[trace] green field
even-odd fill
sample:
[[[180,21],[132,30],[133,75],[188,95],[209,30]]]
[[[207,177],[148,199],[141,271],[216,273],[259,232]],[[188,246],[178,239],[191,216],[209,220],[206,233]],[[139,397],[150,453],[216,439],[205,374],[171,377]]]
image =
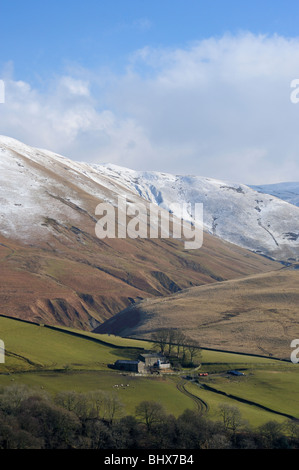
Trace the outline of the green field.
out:
[[[200,372],[209,372],[208,377],[198,379],[199,383],[185,381],[185,390],[205,402],[208,415],[211,419],[219,419],[218,404],[225,403],[236,406],[240,409],[243,418],[253,426],[257,426],[271,420],[282,422],[287,420],[283,413],[299,418],[299,365],[266,358],[203,350],[200,369],[196,370],[183,371],[161,376],[143,375],[124,373],[108,368],[118,359],[136,359],[142,348],[150,349],[153,344],[143,341],[133,340],[107,335],[100,335],[67,329],[52,329],[0,316],[0,337],[5,343],[5,363],[0,365],[0,387],[16,384],[25,384],[38,390],[44,390],[52,394],[65,390],[84,392],[101,389],[106,392],[117,394],[124,406],[126,413],[131,414],[139,402],[145,400],[154,400],[161,403],[168,412],[177,416],[188,408],[195,411],[198,407],[191,397],[183,393],[177,385],[187,373],[195,376]],[[229,369],[239,369],[244,371],[245,376],[235,377],[226,374]],[[262,406],[270,409],[265,410]]]
[[[72,390],[78,392],[85,392],[99,390],[117,395],[124,406],[127,414],[134,414],[136,405],[143,400],[154,400],[160,403],[164,406],[168,413],[178,416],[187,408],[195,409],[193,402],[187,397],[183,395],[177,390],[175,381],[169,378],[164,379],[153,377],[145,377],[100,371],[88,371],[84,372],[74,371],[63,373],[46,371],[48,372],[17,374],[7,376],[0,376],[0,386],[8,386],[14,384],[24,384],[38,391],[43,390],[55,395],[58,392]],[[118,385],[117,389],[114,385]]]
[[[261,405],[276,411],[294,416],[295,418],[299,419],[299,398],[298,394],[299,384],[299,373],[297,365],[292,365],[290,369],[284,367],[267,370],[263,368],[259,370],[248,370],[247,376],[239,378],[233,378],[219,377],[212,382],[212,387],[224,392]]]
[[[208,414],[210,419],[215,420],[219,420],[219,404],[227,404],[231,406],[237,406],[241,412],[242,418],[253,426],[258,426],[266,422],[273,420],[283,424],[286,420],[286,418],[260,409],[254,406],[241,403],[223,396],[201,389],[191,384],[188,384],[187,389],[193,393],[198,396],[203,400],[209,405],[209,410]]]
[[[74,336],[68,333],[75,331],[66,329],[62,331],[41,326],[34,325],[16,320],[0,317],[0,336],[5,345],[5,364],[0,364],[0,386],[7,386],[13,384],[24,384],[37,389],[42,389],[54,394],[63,390],[71,390],[82,392],[99,389],[117,394],[125,406],[127,413],[133,413],[137,404],[141,401],[154,399],[162,404],[169,413],[180,414],[187,408],[194,408],[193,401],[179,392],[176,387],[176,382],[172,378],[148,377],[125,374],[110,369],[108,365],[113,363],[118,359],[136,359],[143,345],[149,347],[149,343],[124,339],[106,335],[95,335],[88,333],[77,332],[81,336]],[[94,337],[106,343],[94,342]],[[123,387],[113,387],[123,383]]]
[[[0,372],[6,372],[42,369],[62,369],[68,367],[75,369],[88,369],[105,370],[108,363],[114,363],[117,358],[128,358],[133,357],[137,353],[132,349],[122,349],[110,347],[89,340],[87,335],[86,339],[68,334],[62,331],[52,330],[42,326],[38,326],[1,317],[0,320],[0,330],[1,338],[5,344],[6,360],[4,365],[0,364]]]

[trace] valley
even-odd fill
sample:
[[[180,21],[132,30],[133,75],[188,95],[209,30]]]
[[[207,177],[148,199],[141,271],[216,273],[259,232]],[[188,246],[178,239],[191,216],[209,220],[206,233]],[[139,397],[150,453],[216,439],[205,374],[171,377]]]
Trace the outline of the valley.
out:
[[[0,388],[25,386],[37,392],[44,391],[52,396],[65,391],[83,393],[99,391],[116,394],[123,405],[125,414],[134,414],[136,406],[142,401],[156,399],[168,412],[178,416],[187,409],[197,411],[199,406],[193,398],[197,397],[206,404],[205,408],[199,410],[213,420],[219,419],[218,408],[223,403],[237,407],[251,426],[259,426],[271,420],[281,423],[289,422],[288,414],[299,420],[297,389],[299,374],[297,365],[263,357],[241,355],[202,349],[199,368],[175,370],[158,376],[150,374],[137,374],[113,370],[108,366],[119,358],[129,359],[136,358],[142,351],[151,350],[153,345],[149,342],[126,339],[111,335],[98,335],[75,330],[50,328],[0,316],[0,327],[6,350],[6,364],[0,364]],[[242,377],[233,377],[226,373],[232,369],[238,369],[246,374]],[[199,372],[206,372],[208,377],[199,377]]]
[[[124,416],[135,416],[138,406],[153,399],[169,414],[179,421],[188,411],[217,424],[225,409],[236,410],[251,429],[257,429],[273,420],[289,436],[291,425],[299,420],[296,388],[299,378],[297,365],[290,362],[290,341],[299,337],[298,304],[298,207],[269,195],[263,195],[244,185],[197,177],[182,177],[159,173],[140,173],[114,166],[79,163],[45,150],[34,149],[13,139],[0,136],[0,337],[5,345],[5,362],[0,365],[0,397],[11,389],[16,393],[24,387],[55,399],[71,392],[79,399],[101,394],[117,400]],[[200,249],[184,249],[184,240],[171,238],[97,238],[96,231],[96,206],[103,201],[116,208],[119,197],[126,198],[128,205],[141,203],[149,210],[152,203],[168,214],[171,200],[204,203],[204,221],[203,244]],[[153,337],[163,330],[183,333],[200,355],[181,364],[178,357],[170,357],[171,369],[158,374],[123,372],[111,367],[118,359],[136,361],[141,351],[153,351],[157,346]],[[242,371],[244,375],[232,376],[230,370]],[[186,215],[186,223],[192,223],[192,213]]]
[[[174,239],[130,239],[97,239],[95,232],[96,221],[95,210],[100,201],[109,201],[114,205],[120,195],[131,201],[149,203],[124,186],[123,181],[117,181],[85,164],[80,164],[50,152],[34,149],[15,140],[0,137],[0,202],[0,300],[3,312],[14,317],[92,330],[117,313],[139,299],[164,296],[189,287],[213,283],[257,273],[280,269],[281,264],[205,232],[203,246],[197,250],[185,250],[183,241]]]

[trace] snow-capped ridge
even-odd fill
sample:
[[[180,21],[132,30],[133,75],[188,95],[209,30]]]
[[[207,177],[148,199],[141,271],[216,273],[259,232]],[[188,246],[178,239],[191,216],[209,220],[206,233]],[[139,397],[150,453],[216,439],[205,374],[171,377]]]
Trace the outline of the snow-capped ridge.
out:
[[[286,201],[269,194],[262,194],[249,186],[241,183],[191,175],[176,175],[165,173],[129,170],[115,165],[105,164],[107,165],[93,165],[96,169],[121,182],[129,189],[149,201],[169,210],[173,202],[180,203],[202,203],[204,212],[204,227],[208,232],[225,240],[265,255],[278,259],[287,259],[291,262],[299,259],[299,209]],[[192,221],[191,213],[188,221]]]
[[[65,223],[69,220],[75,221],[80,215],[79,209],[94,218],[96,201],[108,201],[115,204],[119,195],[132,200],[140,201],[140,197],[169,211],[173,203],[187,204],[203,203],[204,229],[219,238],[272,258],[288,262],[299,261],[299,207],[269,194],[265,194],[242,183],[190,175],[176,175],[164,172],[131,170],[114,164],[91,164],[84,162],[77,162],[50,151],[34,148],[8,137],[0,136],[0,233],[8,237],[13,236],[28,242],[46,235],[49,228],[45,227],[44,221],[46,217]],[[192,221],[192,211],[184,215],[187,221]]]

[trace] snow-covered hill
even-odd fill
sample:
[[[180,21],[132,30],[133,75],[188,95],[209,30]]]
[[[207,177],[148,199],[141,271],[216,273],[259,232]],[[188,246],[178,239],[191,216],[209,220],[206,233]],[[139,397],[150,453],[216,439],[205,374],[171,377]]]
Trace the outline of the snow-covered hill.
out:
[[[126,197],[129,202],[145,202],[123,171],[121,176],[104,166],[96,169],[85,163],[79,163],[47,151],[35,149],[9,138],[0,137],[0,297],[1,313],[45,324],[56,324],[86,329],[93,329],[105,320],[142,298],[160,297],[186,288],[278,269],[279,264],[205,233],[204,246],[197,250],[185,250],[182,240],[154,240],[129,238],[100,240],[95,233],[97,218],[95,211],[98,204],[103,201],[116,204],[119,196]]]
[[[168,210],[172,203],[191,203],[202,202],[204,209],[204,225],[207,231],[225,240],[259,253],[280,260],[299,260],[299,208],[271,195],[261,193],[243,184],[196,176],[185,176],[154,172],[139,172],[109,164],[105,165],[92,165],[97,171],[127,187],[129,191],[134,191],[142,197]]]
[[[181,176],[155,172],[140,172],[108,164],[102,165],[94,165],[76,162],[48,151],[35,149],[10,138],[0,136],[0,234],[6,237],[13,237],[29,244],[45,238],[53,228],[53,219],[60,224],[69,222],[73,224],[84,215],[91,223],[95,224],[95,201],[110,201],[115,204],[118,196],[123,196],[137,202],[143,198],[169,211],[171,203],[203,203],[204,211],[204,225],[206,230],[217,237],[248,249],[279,260],[299,260],[299,208],[268,194],[262,194],[243,184],[235,183],[196,176]],[[59,237],[59,231],[56,226],[55,236]]]
[[[282,183],[270,184],[258,186],[249,186],[253,189],[261,193],[268,194],[275,196],[299,207],[299,182],[286,182]]]
[[[8,137],[0,136],[0,233],[7,237],[13,237],[23,242],[36,242],[46,237],[49,231],[49,225],[46,220],[52,219],[62,223],[70,223],[74,224],[86,215],[96,224],[95,209],[97,202],[108,201],[116,204],[118,195],[129,196],[139,202],[139,197],[122,186],[119,186],[115,179],[111,179],[103,173],[96,171],[89,165],[85,163],[79,163],[46,150],[35,149],[16,140]]]

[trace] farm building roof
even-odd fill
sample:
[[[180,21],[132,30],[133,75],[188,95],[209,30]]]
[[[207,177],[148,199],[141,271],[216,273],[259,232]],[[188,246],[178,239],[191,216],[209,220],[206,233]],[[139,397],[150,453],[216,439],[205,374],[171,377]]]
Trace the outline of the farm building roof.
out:
[[[139,362],[140,361],[128,360],[117,360],[116,363],[121,364],[138,364]]]

